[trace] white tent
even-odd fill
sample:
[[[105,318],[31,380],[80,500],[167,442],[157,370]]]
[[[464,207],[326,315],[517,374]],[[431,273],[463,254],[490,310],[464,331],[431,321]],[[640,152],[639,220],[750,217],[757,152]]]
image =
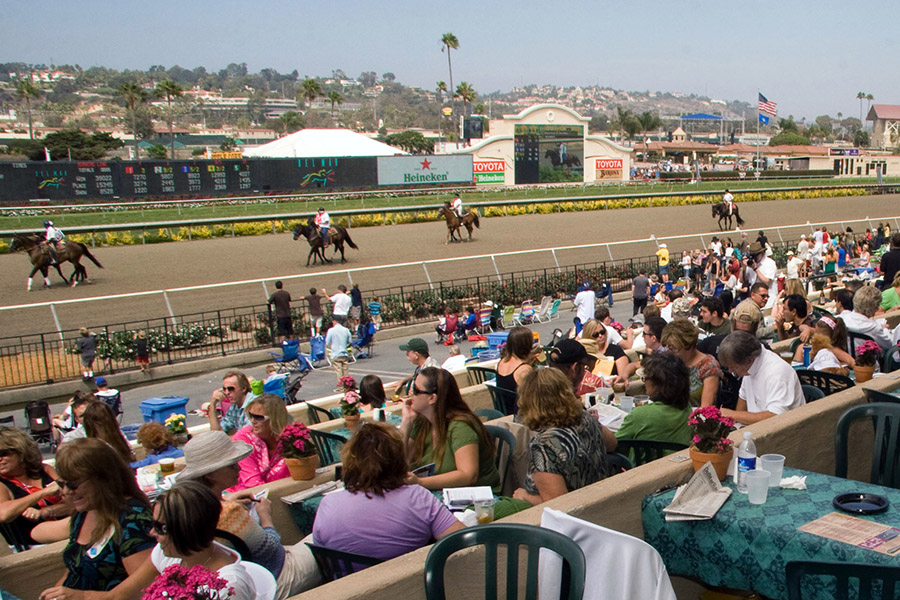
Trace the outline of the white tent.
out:
[[[399,149],[346,129],[304,129],[253,149],[247,149],[242,153],[246,157],[274,158],[361,157],[403,155],[408,154]]]

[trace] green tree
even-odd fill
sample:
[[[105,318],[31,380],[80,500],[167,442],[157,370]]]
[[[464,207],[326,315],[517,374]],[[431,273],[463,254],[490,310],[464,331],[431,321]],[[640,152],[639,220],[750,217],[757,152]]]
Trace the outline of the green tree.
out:
[[[468,105],[475,102],[477,99],[477,94],[472,86],[467,82],[463,81],[457,86],[455,95],[463,100],[464,106],[463,116],[468,115]]]
[[[387,72],[382,74],[382,80],[385,81],[389,82],[393,82],[397,79],[396,78],[395,74],[391,72]]]
[[[117,89],[117,94],[123,99],[130,114],[135,147],[135,155],[138,160],[140,157],[140,149],[137,143],[138,139],[137,118],[137,107],[142,104],[147,100],[147,95],[140,85],[135,82],[127,82],[120,85]]]
[[[377,81],[377,76],[376,72],[372,71],[367,71],[360,74],[358,80],[364,87],[368,88],[374,86]]]
[[[860,115],[859,119],[861,123],[863,119],[862,110],[862,102],[866,97],[866,93],[861,91],[857,93],[856,97],[860,102]]]
[[[637,118],[641,125],[641,131],[645,133],[654,129],[661,127],[662,123],[657,113],[646,111],[637,117]]]
[[[385,140],[385,143],[397,147],[414,154],[433,152],[433,142],[426,139],[421,132],[408,130],[403,132],[388,135]]]
[[[874,99],[874,98],[873,94],[869,93],[867,93],[865,99],[866,97],[867,103],[866,113],[867,115],[871,107],[871,104]]]
[[[165,98],[167,103],[167,115],[169,127],[171,150],[171,157],[174,161],[175,155],[174,120],[172,110],[172,98],[182,97],[183,91],[181,86],[173,81],[168,79],[158,83],[155,89],[155,95],[161,98]]]
[[[770,139],[769,146],[788,145],[811,145],[810,139],[794,131],[782,131]]]
[[[450,53],[451,50],[458,50],[459,46],[459,42],[456,36],[452,33],[449,32],[442,35],[441,42],[442,46],[441,48],[442,52],[446,49],[448,61],[449,79],[449,89],[454,91],[452,72],[452,65]],[[452,97],[451,99],[451,106],[452,104]]]
[[[234,137],[226,136],[222,143],[221,143],[219,147],[222,152],[229,152],[234,151],[237,147],[237,141]]]
[[[858,130],[854,135],[853,139],[853,143],[855,147],[862,147],[864,148],[870,146],[870,137],[868,132],[863,130]]]
[[[39,87],[34,84],[30,75],[18,77],[15,88],[15,95],[25,102],[28,119],[29,134],[29,138],[33,140],[34,138],[32,110],[31,102],[40,97],[41,91]]]
[[[313,101],[319,96],[323,95],[323,91],[319,83],[314,79],[308,77],[301,83],[300,90],[300,96],[306,103],[308,108],[310,108]]]
[[[609,126],[609,118],[605,114],[601,113],[596,113],[591,119],[589,123],[589,131],[597,132],[598,131],[607,131]]]
[[[164,160],[167,158],[168,150],[164,145],[160,144],[155,144],[147,149],[147,154],[151,159],[160,160]]]
[[[833,119],[828,115],[820,115],[815,118],[815,122],[818,127],[824,132],[828,135],[832,134],[833,130]]]
[[[783,132],[787,132],[800,133],[796,122],[790,116],[786,119],[780,119],[778,125],[782,133]]]
[[[642,130],[642,122],[628,109],[624,109],[621,107],[616,107],[617,113],[616,117],[609,127],[613,130],[618,130],[624,133],[626,138],[631,139]]]
[[[331,90],[328,94],[327,97],[331,104],[331,113],[332,119],[334,119],[335,105],[342,105],[344,102],[344,100],[340,93],[335,90]]]
[[[66,160],[70,157],[74,160],[95,160],[103,158],[109,151],[121,148],[124,144],[120,139],[112,137],[108,132],[96,133],[89,135],[78,129],[67,129],[49,134],[43,138],[43,146],[47,148],[54,160]],[[40,155],[44,155],[42,149]]]
[[[296,111],[288,111],[279,116],[277,120],[280,124],[282,130],[285,134],[289,134],[304,128],[304,120],[302,115]]]

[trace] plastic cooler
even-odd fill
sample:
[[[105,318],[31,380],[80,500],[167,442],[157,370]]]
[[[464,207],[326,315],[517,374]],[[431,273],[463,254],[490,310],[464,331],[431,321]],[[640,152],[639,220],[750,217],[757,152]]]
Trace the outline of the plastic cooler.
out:
[[[169,396],[158,398],[151,398],[141,402],[139,406],[145,423],[153,421],[164,423],[167,418],[173,414],[186,414],[186,406],[190,398],[186,397]]]
[[[497,332],[490,333],[486,336],[490,349],[493,350],[506,343],[510,331],[501,331]]]

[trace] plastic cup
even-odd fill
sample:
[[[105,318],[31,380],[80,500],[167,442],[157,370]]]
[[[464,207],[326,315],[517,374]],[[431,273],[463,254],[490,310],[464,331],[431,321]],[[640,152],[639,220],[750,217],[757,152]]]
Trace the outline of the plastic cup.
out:
[[[774,454],[765,454],[760,457],[761,469],[770,473],[769,487],[779,487],[783,474],[783,470],[785,459],[784,455]]]
[[[481,501],[475,502],[474,507],[477,522],[480,524],[485,524],[493,522],[494,518],[494,506],[495,502],[492,498],[491,500]]]
[[[753,471],[748,471],[745,475],[748,488],[748,498],[750,503],[758,505],[765,504],[769,485],[770,472],[762,470],[755,470]]]
[[[163,458],[159,460],[159,467],[160,473],[164,475],[174,473],[174,467],[175,459],[171,458]]]
[[[642,406],[650,402],[650,396],[645,394],[636,395],[634,396],[635,406]]]
[[[628,396],[620,396],[620,409],[627,413],[629,413],[633,410],[635,401],[634,397]]]

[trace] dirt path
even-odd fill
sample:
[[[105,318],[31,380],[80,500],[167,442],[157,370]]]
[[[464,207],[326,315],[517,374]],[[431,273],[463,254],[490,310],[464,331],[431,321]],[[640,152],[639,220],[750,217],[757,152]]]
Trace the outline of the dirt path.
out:
[[[308,247],[304,239],[294,243],[289,234],[95,249],[94,254],[105,268],[86,265],[94,284],[67,288],[52,274],[53,288],[44,290],[37,279],[34,292],[25,292],[28,265],[25,255],[0,255],[0,305],[27,304],[258,278],[269,278],[339,269],[340,264],[305,268]],[[351,233],[360,250],[348,250],[346,267],[352,268],[590,243],[599,243],[715,230],[708,205],[633,209],[483,219],[472,243],[444,245],[446,227],[442,222],[353,229]],[[899,195],[886,195],[833,199],[816,199],[740,204],[753,240],[758,230],[780,225],[821,221],[886,217],[900,214]],[[162,295],[150,297],[103,301],[56,307],[64,329],[158,317],[168,313]],[[266,300],[262,284],[169,294],[174,313],[181,314],[259,304]],[[55,330],[49,308],[44,307],[0,313],[2,337]],[[354,274],[353,279],[365,290],[426,282],[421,266]],[[427,267],[433,280],[457,279],[477,275],[493,275],[494,267],[489,259],[460,262],[451,261]],[[545,254],[497,258],[499,272],[554,267],[552,256]],[[346,274],[286,282],[285,286],[295,298],[305,295],[309,286],[333,288],[348,281]],[[560,264],[610,259],[606,248],[557,252]],[[613,258],[652,254],[656,247],[649,243],[625,248],[612,247]],[[669,244],[671,250],[699,245],[697,240]],[[795,238],[808,229],[798,228],[791,237]]]

